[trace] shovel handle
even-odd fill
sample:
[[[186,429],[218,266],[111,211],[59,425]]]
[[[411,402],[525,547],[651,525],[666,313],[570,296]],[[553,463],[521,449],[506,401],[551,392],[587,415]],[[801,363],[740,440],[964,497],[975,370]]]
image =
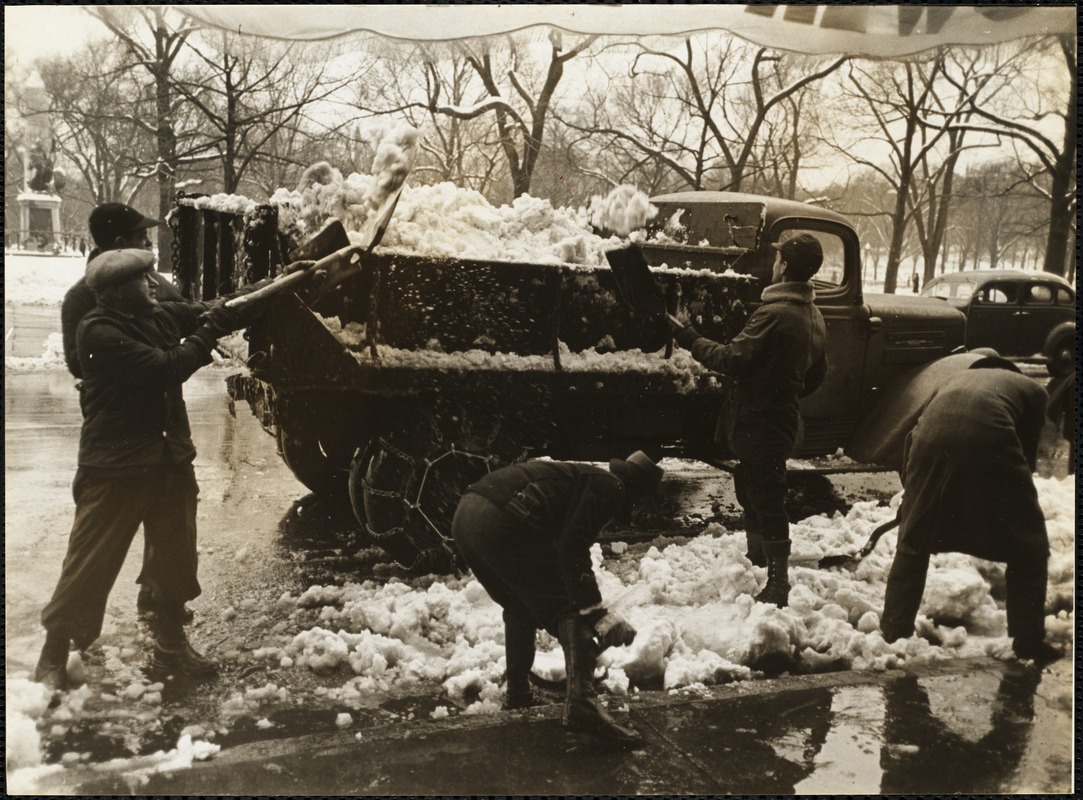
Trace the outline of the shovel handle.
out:
[[[304,280],[317,271],[326,268],[340,259],[350,258],[353,254],[362,252],[364,248],[358,245],[351,244],[322,258],[303,269],[281,275],[275,278],[271,283],[252,292],[228,300],[225,305],[230,308],[236,308],[282,291]]]

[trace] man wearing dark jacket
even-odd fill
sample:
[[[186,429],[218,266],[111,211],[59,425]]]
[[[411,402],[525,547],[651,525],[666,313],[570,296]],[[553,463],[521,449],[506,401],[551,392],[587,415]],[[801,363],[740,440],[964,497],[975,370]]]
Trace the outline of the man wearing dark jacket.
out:
[[[768,582],[755,600],[786,607],[789,593],[788,562],[791,546],[785,502],[787,458],[793,453],[800,431],[799,399],[817,390],[827,374],[826,329],[822,315],[813,302],[815,295],[810,280],[823,263],[823,252],[819,241],[812,234],[802,233],[770,246],[777,250],[771,285],[763,290],[761,303],[732,341],[723,345],[703,337],[691,325],[670,315],[668,319],[678,341],[704,366],[733,378],[734,383],[722,415],[730,448],[739,461],[734,478],[736,496],[743,510],[750,562],[768,569]]]
[[[87,264],[102,252],[125,248],[149,250],[151,245],[147,230],[159,225],[159,221],[144,216],[134,208],[120,203],[104,203],[93,209],[88,218],[88,226],[95,245],[88,256]],[[76,334],[80,321],[98,305],[94,292],[88,287],[84,275],[66,293],[62,303],[61,322],[65,361],[70,372],[77,379],[82,377],[76,346]],[[151,276],[156,282],[156,297],[161,302],[184,302],[185,298],[171,283],[155,271]]]
[[[103,252],[120,249],[134,249],[149,250],[151,246],[148,230],[159,225],[158,220],[146,217],[130,206],[119,203],[103,203],[94,208],[87,219],[94,245],[87,258],[87,264]],[[64,295],[61,310],[61,326],[65,362],[71,374],[77,379],[83,378],[76,345],[76,336],[79,325],[83,318],[97,307],[96,293],[87,285],[85,274]],[[156,281],[155,296],[159,302],[185,302],[186,298],[168,281],[155,270],[150,276]],[[154,611],[153,598],[142,571],[135,581],[140,585],[136,606],[142,612]],[[191,612],[185,609],[186,619],[191,619]],[[144,547],[144,568],[148,556]]]
[[[194,451],[181,385],[211,358],[210,353],[219,337],[243,325],[240,314],[220,304],[157,302],[153,254],[145,250],[121,249],[104,252],[89,263],[85,281],[97,298],[97,306],[78,326],[77,345],[83,382],[81,393],[83,416],[73,494],[76,504],[75,520],[58,584],[41,617],[47,635],[34,678],[57,691],[67,687],[66,664],[70,644],[84,650],[99,636],[109,595],[137,529],[142,523],[150,555],[144,565],[144,578],[157,600],[152,666],[160,670],[198,675],[214,673],[215,664],[192,648],[183,630],[184,603],[201,593],[197,579],[196,520],[197,485],[193,469]]]
[[[506,708],[521,708],[532,704],[529,676],[534,659],[536,629],[543,628],[559,640],[565,655],[566,683],[563,724],[570,732],[584,732],[626,744],[640,741],[635,731],[619,725],[597,701],[593,687],[596,659],[603,648],[631,643],[636,631],[618,615],[605,610],[592,568],[590,549],[601,531],[617,514],[633,509],[656,492],[663,471],[644,453],[638,450],[626,459],[611,459],[608,471],[593,465],[536,460],[513,465],[494,471],[468,487],[453,517],[452,533],[461,554],[494,601],[503,606],[507,684]]]
[[[904,490],[896,554],[888,577],[881,631],[888,642],[912,635],[932,553],[959,552],[988,560],[1006,562],[1005,580],[1008,634],[1013,638],[1013,648],[1018,657],[1048,662],[1060,653],[1045,641],[1044,616],[1049,548],[1044,516],[1033,481],[1047,398],[1044,390],[1009,361],[989,355],[944,380],[924,406],[916,424],[906,438],[901,475]]]

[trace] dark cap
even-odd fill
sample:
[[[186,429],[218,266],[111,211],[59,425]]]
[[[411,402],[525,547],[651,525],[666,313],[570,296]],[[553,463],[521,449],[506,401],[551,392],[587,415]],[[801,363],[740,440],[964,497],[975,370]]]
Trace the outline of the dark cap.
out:
[[[819,240],[807,233],[800,233],[780,243],[771,243],[771,247],[779,251],[786,264],[786,275],[800,280],[808,280],[819,270],[823,261],[823,251]]]
[[[609,463],[609,470],[623,481],[629,484],[643,494],[652,495],[656,493],[664,471],[655,464],[653,460],[642,451],[636,451],[624,459],[611,459]]]
[[[152,252],[139,249],[118,249],[104,252],[92,259],[87,266],[85,275],[86,283],[91,290],[97,292],[141,274],[154,266],[155,257]]]
[[[88,218],[88,227],[95,244],[102,249],[113,247],[117,236],[127,236],[137,230],[146,229],[160,225],[158,220],[146,217],[130,206],[120,203],[104,203],[93,209]]]

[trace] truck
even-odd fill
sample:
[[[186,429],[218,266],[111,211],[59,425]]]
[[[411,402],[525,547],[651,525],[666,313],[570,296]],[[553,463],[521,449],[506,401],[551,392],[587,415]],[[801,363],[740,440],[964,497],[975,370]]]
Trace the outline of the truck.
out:
[[[444,572],[462,568],[450,534],[450,520],[464,488],[488,471],[530,457],[599,462],[643,449],[654,458],[675,457],[724,466],[732,456],[715,427],[730,379],[706,370],[672,342],[667,328],[646,321],[623,301],[611,268],[598,265],[436,258],[377,248],[363,258],[355,276],[310,303],[304,287],[274,297],[266,313],[248,329],[248,371],[227,379],[231,403],[248,405],[297,479],[315,495],[346,503],[373,541],[403,566],[418,572]],[[878,432],[861,425],[904,372],[945,356],[965,344],[965,316],[936,298],[863,293],[861,243],[854,227],[843,215],[811,204],[743,193],[692,191],[651,197],[656,214],[636,239],[671,312],[687,311],[703,335],[725,342],[739,332],[770,280],[775,251],[769,244],[806,231],[822,242],[825,263],[814,279],[817,305],[826,320],[829,369],[824,383],[801,403],[804,427],[795,458],[846,455],[859,462]],[[174,232],[174,280],[189,297],[208,299],[283,270],[293,245],[275,225],[275,208],[265,203],[244,214],[213,208],[182,194],[169,220]]]

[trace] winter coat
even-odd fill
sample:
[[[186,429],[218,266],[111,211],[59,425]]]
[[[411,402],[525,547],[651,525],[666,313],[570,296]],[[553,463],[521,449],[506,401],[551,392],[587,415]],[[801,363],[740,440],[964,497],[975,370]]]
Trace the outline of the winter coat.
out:
[[[1008,369],[969,369],[947,378],[927,403],[906,440],[901,473],[904,491],[900,512],[899,544],[919,552],[960,552],[988,560],[1004,561],[1025,547],[1044,554],[1049,550],[1044,518],[1033,479],[1046,404],[1046,392],[1033,380]]]
[[[741,331],[728,343],[722,344],[703,337],[690,326],[677,333],[677,340],[690,350],[693,357],[708,368],[732,377],[735,382],[723,409],[722,421],[731,450],[740,460],[766,464],[784,462],[792,453],[799,438],[800,426],[799,399],[815,391],[827,376],[826,329],[822,315],[813,302],[815,296],[811,283],[787,282],[768,286],[762,293],[762,303],[752,314]]]
[[[62,301],[61,314],[62,337],[65,362],[72,375],[77,378],[83,377],[76,346],[76,340],[79,324],[85,316],[97,307],[97,299],[95,293],[88,287],[84,278],[80,278],[66,293]],[[156,296],[160,302],[185,302],[186,298],[173,285],[157,272],[151,272],[157,281]],[[96,249],[91,255],[91,259],[99,253]]]
[[[520,525],[524,535],[535,537],[539,547],[555,548],[563,586],[574,607],[582,609],[599,604],[601,599],[591,563],[590,548],[625,503],[625,489],[623,483],[609,471],[591,465],[543,461],[530,461],[496,470],[468,487],[467,492],[481,495],[500,508]]]
[[[99,306],[85,317],[78,327],[77,346],[82,375],[81,402],[84,420],[80,433],[79,466],[122,470],[193,461],[195,454],[181,384],[208,362],[216,339],[212,328],[198,320],[207,305],[167,302],[145,315],[129,316]]]

